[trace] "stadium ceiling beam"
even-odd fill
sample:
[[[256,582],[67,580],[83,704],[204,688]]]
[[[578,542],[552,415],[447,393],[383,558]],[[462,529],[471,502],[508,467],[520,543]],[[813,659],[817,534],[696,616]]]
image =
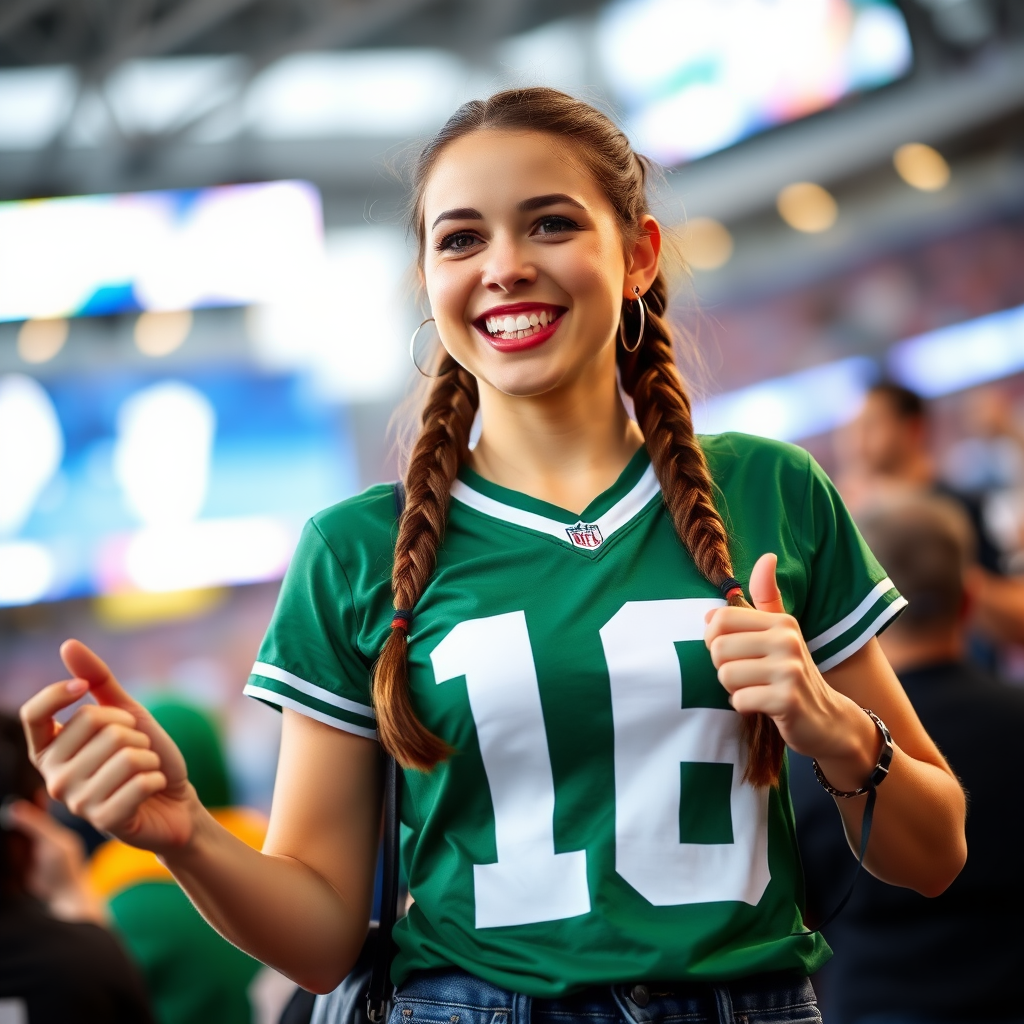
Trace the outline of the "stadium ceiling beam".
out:
[[[207,29],[252,4],[255,0],[186,0],[158,21],[145,21],[138,30],[116,44],[106,54],[101,54],[91,68],[93,78],[104,78],[125,61],[135,57],[160,55],[190,41]]]
[[[246,71],[235,84],[234,88],[218,103],[204,110],[202,114],[151,140],[154,145],[169,145],[181,141],[240,99],[258,73],[276,61],[294,53],[316,49],[339,49],[355,45],[372,36],[395,22],[435,0],[328,0],[321,7],[320,13],[307,25],[275,45],[248,57]]]
[[[796,181],[812,181],[826,186],[889,163],[895,149],[906,142],[922,142],[940,147],[945,141],[1024,109],[1024,46],[1015,43],[968,70],[926,76],[865,96],[854,105],[837,108],[761,135],[669,173],[665,216],[676,223],[686,217],[707,216],[730,222],[772,207],[779,190]]]

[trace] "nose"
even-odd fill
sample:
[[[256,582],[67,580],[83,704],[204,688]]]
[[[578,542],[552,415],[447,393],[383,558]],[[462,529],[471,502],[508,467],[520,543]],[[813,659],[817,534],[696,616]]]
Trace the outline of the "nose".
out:
[[[490,291],[498,293],[511,293],[518,287],[536,282],[537,276],[537,268],[525,258],[525,253],[514,238],[500,234],[492,238],[487,250],[487,257],[483,267],[482,282]]]

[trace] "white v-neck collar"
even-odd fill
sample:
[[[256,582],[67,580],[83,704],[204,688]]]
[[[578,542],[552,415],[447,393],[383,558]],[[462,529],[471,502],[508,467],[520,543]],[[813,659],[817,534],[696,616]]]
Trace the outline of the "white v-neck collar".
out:
[[[488,516],[553,536],[571,547],[577,547],[570,538],[569,531],[574,524],[560,521],[501,502],[478,491],[462,480],[456,479],[451,486],[451,497]],[[603,514],[593,521],[585,522],[578,518],[576,525],[596,526],[600,532],[602,544],[643,510],[654,497],[660,493],[660,486],[652,465],[648,466],[638,482],[620,499]]]

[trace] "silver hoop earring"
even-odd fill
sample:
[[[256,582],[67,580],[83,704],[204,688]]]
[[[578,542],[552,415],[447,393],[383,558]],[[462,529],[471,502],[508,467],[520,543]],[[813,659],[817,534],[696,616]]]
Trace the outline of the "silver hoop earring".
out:
[[[643,341],[645,331],[646,317],[646,307],[638,286],[634,286],[634,292],[639,305],[640,325],[637,339],[635,343],[631,348],[626,342],[624,332],[624,323],[620,320],[619,337],[625,351],[632,354],[638,350]]]
[[[414,331],[410,340],[409,351],[411,360],[415,368],[421,375],[430,379],[434,379],[439,375],[434,375],[424,372],[416,360],[415,350],[415,346],[417,338],[421,330],[429,323],[435,322],[435,318],[431,317],[422,321]]]

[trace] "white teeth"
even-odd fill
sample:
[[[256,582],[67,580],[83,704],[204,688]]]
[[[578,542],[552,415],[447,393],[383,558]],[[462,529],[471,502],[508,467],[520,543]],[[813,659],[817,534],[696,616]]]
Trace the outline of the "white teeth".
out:
[[[505,340],[511,340],[530,336],[550,323],[555,323],[556,315],[543,310],[538,313],[533,313],[529,315],[521,314],[515,317],[511,316],[496,316],[485,319],[485,327],[490,334],[498,336]]]

